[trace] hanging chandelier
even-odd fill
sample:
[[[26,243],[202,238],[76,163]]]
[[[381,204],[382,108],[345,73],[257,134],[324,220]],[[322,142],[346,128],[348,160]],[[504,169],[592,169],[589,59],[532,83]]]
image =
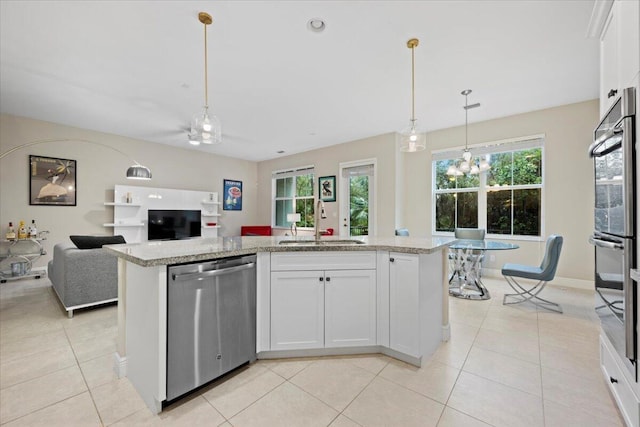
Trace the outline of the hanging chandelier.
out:
[[[412,66],[411,71],[411,96],[412,102],[410,123],[408,127],[400,132],[399,133],[399,139],[400,151],[405,152],[415,152],[425,150],[426,146],[426,135],[420,132],[416,129],[415,106],[415,60],[414,49],[419,45],[419,40],[414,38],[407,41],[407,47],[411,49],[411,62]]]
[[[465,106],[463,107],[465,111],[465,147],[462,156],[457,166],[454,164],[450,165],[447,170],[446,174],[450,176],[461,176],[467,173],[475,175],[490,169],[490,166],[486,159],[482,159],[477,164],[476,159],[472,159],[472,154],[468,147],[468,110],[479,107],[481,103],[477,103],[470,105],[468,103],[468,96],[473,90],[467,89],[460,92],[465,98]]]
[[[216,116],[209,113],[208,94],[208,80],[207,33],[207,26],[212,23],[212,17],[207,13],[201,11],[198,15],[199,20],[204,26],[204,87],[205,103],[202,111],[195,115],[192,119],[190,132],[188,136],[190,144],[194,145],[207,144],[218,144],[222,142],[222,135],[220,121]]]

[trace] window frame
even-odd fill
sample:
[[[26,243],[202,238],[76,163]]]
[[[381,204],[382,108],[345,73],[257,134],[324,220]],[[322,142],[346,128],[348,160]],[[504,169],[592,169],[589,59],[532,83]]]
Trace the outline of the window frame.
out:
[[[272,229],[287,230],[291,227],[289,226],[276,225],[276,220],[277,202],[284,200],[291,200],[294,207],[296,206],[296,200],[311,199],[312,208],[315,209],[316,183],[315,169],[314,165],[304,166],[274,171],[272,173],[272,201],[271,224]],[[294,179],[293,185],[295,193],[297,176],[307,176],[311,174],[311,181],[312,191],[310,196],[298,196],[295,194],[291,197],[277,197],[277,179],[292,178]],[[313,230],[315,226],[307,227],[302,227],[298,226],[297,229],[302,230]]]
[[[506,190],[510,189],[513,196],[513,190],[532,189],[540,189],[540,236],[534,236],[511,234],[486,234],[486,238],[492,239],[530,241],[543,241],[545,237],[545,170],[546,166],[545,149],[545,134],[540,134],[473,145],[468,145],[475,157],[491,154],[514,152],[537,148],[541,149],[541,184],[532,184],[504,185],[499,188]],[[487,172],[479,173],[479,187],[474,187],[443,189],[436,189],[437,162],[444,160],[456,160],[461,157],[462,147],[458,149],[449,149],[432,151],[431,167],[432,171],[431,205],[431,231],[433,236],[454,236],[454,232],[436,231],[436,198],[438,194],[450,194],[478,191],[478,228],[487,229],[487,195],[491,190],[487,183]],[[510,222],[513,229],[514,214],[512,208]],[[455,213],[457,222],[457,208]]]

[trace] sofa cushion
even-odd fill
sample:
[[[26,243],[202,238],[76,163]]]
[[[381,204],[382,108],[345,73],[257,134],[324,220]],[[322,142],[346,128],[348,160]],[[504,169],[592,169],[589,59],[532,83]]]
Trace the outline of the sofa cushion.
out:
[[[78,249],[91,249],[100,248],[104,245],[115,244],[122,244],[126,243],[125,239],[121,235],[111,236],[91,236],[71,235],[70,240],[75,244]]]

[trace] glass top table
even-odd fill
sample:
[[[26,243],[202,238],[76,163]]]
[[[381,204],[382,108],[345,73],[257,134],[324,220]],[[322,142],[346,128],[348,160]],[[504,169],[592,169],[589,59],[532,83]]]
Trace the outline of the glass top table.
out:
[[[496,250],[507,250],[518,249],[520,245],[499,241],[458,239],[449,244],[451,252],[450,257],[452,264],[452,272],[449,281],[449,294],[456,297],[460,298],[476,300],[487,300],[491,298],[489,291],[484,285],[481,280],[481,265],[485,251]]]

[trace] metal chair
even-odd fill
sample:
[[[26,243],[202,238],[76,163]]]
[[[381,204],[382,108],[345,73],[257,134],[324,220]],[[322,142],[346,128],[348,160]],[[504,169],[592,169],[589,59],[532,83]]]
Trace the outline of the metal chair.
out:
[[[502,273],[509,285],[513,288],[516,293],[512,294],[505,294],[503,300],[503,305],[512,304],[516,304],[529,301],[536,305],[551,311],[562,313],[562,307],[558,304],[539,297],[538,295],[544,288],[546,283],[554,279],[560,255],[563,242],[563,237],[558,235],[551,235],[547,240],[545,254],[540,267],[508,263],[503,266]],[[532,286],[519,283],[514,279],[517,278],[536,280],[539,282]],[[511,302],[507,302],[508,297],[515,300]]]
[[[395,230],[395,235],[398,236],[409,236],[409,232],[408,229],[404,228],[400,228]]]

